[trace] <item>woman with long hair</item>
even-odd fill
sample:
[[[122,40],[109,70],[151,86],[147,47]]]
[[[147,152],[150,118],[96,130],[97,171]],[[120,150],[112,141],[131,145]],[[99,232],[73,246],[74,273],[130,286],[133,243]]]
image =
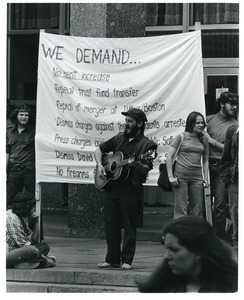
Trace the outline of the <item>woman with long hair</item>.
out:
[[[201,113],[193,111],[187,116],[185,131],[182,135],[184,136],[181,144],[181,134],[177,134],[168,153],[166,164],[170,183],[171,181],[174,198],[174,219],[188,214],[193,215],[202,216],[202,209],[204,186],[209,187],[208,176],[208,161],[209,147],[207,138],[203,135],[203,131],[206,125],[203,115]],[[180,147],[174,170],[173,169],[173,158],[180,144]]]
[[[167,224],[163,231],[164,242],[166,249],[166,255],[159,267],[155,271],[145,282],[137,282],[138,287],[140,292],[155,293],[185,293],[189,292],[206,293],[232,293],[237,291],[238,279],[238,270],[237,261],[230,246],[214,234],[211,226],[205,219],[195,216],[186,216],[175,219]]]

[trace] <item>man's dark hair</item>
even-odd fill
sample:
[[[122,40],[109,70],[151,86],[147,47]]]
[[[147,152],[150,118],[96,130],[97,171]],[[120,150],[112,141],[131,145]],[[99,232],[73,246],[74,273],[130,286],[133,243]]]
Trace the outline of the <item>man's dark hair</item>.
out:
[[[221,104],[224,104],[228,102],[238,105],[239,105],[239,95],[234,93],[227,92],[223,92],[219,95],[221,96],[216,100],[216,106],[215,104],[216,110],[216,111],[220,111],[221,107]]]
[[[35,205],[36,204],[36,200],[33,194],[29,192],[23,191],[16,194],[10,207],[15,214],[21,217],[28,217],[32,209]]]
[[[31,109],[28,105],[25,104],[17,107],[11,112],[9,117],[11,122],[14,124],[17,124],[17,116],[19,112],[28,112],[29,114],[29,119],[28,124],[32,124],[34,122],[34,118],[33,113]]]

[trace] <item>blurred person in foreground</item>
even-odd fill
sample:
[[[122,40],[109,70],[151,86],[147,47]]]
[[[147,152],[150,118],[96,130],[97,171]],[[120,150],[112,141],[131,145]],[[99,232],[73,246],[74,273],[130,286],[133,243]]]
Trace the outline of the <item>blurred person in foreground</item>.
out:
[[[233,225],[232,238],[232,244],[238,252],[238,193],[239,171],[239,124],[229,127],[226,133],[224,148],[220,162],[220,176],[225,185],[228,193],[230,216]]]
[[[146,282],[137,282],[138,286],[140,292],[155,293],[186,293],[190,292],[201,293],[232,293],[237,291],[238,279],[238,268],[236,259],[233,254],[232,249],[229,245],[215,235],[210,224],[206,222],[203,218],[195,216],[185,216],[174,220],[167,224],[163,231],[166,250],[166,256],[161,264],[149,278]]]
[[[26,192],[19,192],[14,198],[10,208],[6,212],[6,268],[29,269],[53,267],[56,265],[56,258],[52,256],[47,256],[51,248],[45,243],[38,243],[39,239],[39,233],[38,216],[35,211],[35,207],[36,201],[33,194]],[[23,218],[29,217],[33,222],[33,228],[31,231]]]

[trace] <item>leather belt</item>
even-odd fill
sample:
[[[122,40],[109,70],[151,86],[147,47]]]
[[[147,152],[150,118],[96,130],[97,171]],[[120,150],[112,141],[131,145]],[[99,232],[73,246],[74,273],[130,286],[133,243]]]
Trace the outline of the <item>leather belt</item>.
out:
[[[17,163],[11,163],[10,161],[10,166],[8,166],[12,169],[16,170],[20,170],[24,168],[28,167],[32,165],[34,166],[34,163],[30,162],[24,163],[25,164]]]

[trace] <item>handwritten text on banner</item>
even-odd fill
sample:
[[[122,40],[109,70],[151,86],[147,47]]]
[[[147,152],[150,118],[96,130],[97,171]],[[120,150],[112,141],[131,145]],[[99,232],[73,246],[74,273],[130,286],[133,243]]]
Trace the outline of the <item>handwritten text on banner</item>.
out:
[[[63,36],[40,32],[38,79],[37,106],[36,151],[36,162],[37,182],[94,183],[94,171],[95,167],[94,152],[99,145],[119,132],[124,130],[124,116],[120,113],[132,107],[140,108],[146,113],[148,120],[146,127],[145,134],[158,144],[158,156],[154,164],[154,168],[150,173],[147,185],[156,185],[159,163],[164,162],[170,145],[175,135],[185,130],[186,116],[193,110],[205,113],[204,102],[203,75],[201,51],[201,38],[200,31],[196,32],[155,37],[137,38],[90,38]]]

